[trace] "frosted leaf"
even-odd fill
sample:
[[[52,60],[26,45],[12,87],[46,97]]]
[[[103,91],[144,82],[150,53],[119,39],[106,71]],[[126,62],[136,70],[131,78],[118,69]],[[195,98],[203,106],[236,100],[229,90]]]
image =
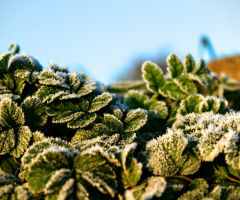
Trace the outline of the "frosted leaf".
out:
[[[168,108],[165,102],[164,101],[152,100],[148,100],[150,101],[146,101],[145,104],[147,108],[148,114],[149,112],[149,117],[153,118],[157,118],[164,119],[168,116]]]
[[[85,81],[81,87],[81,88],[77,93],[78,95],[83,96],[90,94],[94,90],[96,89],[96,83],[92,81],[88,80],[86,81]]]
[[[167,58],[167,63],[169,66],[167,69],[169,72],[172,78],[176,78],[182,75],[183,71],[183,65],[180,59],[174,54],[170,54]]]
[[[65,80],[66,74],[62,73],[55,73],[51,70],[48,70],[46,69],[42,71],[39,77],[39,80],[40,84],[51,86],[57,86],[61,88],[68,89],[70,89],[68,85],[67,85]]]
[[[147,143],[146,148],[148,152],[149,155],[148,160],[148,166],[151,171],[153,171],[153,174],[156,175],[167,176],[171,176],[177,173],[184,163],[186,157],[183,157],[182,155],[188,143],[187,138],[185,138],[182,132],[178,131],[174,132],[169,129],[167,133],[165,135],[161,136],[156,139],[153,139]]]
[[[123,129],[123,124],[118,118],[113,115],[109,114],[104,114],[104,124],[111,129],[116,133],[122,133]]]
[[[180,173],[183,175],[191,175],[197,172],[201,166],[201,159],[197,150],[193,148],[187,147],[182,155],[183,158],[185,158],[183,165],[180,168]]]
[[[52,176],[56,170],[63,168],[71,168],[74,157],[74,154],[70,151],[67,149],[63,147],[52,146],[37,155],[32,161],[29,167],[29,170],[26,179],[28,182],[29,187],[33,190],[37,192],[43,191],[46,186],[48,181],[50,181]]]
[[[36,59],[28,55],[24,54],[17,54],[12,56],[11,56],[8,63],[8,71],[11,72],[15,71],[17,69],[27,69],[27,70],[32,72],[35,71],[41,71],[42,69],[42,67]]]
[[[215,186],[209,194],[207,198],[204,199],[208,200],[206,199],[208,198],[211,199],[216,200],[221,200],[223,197],[224,199],[223,194],[224,192],[222,187],[218,185],[216,186]]]
[[[208,192],[208,188],[209,186],[207,182],[204,179],[200,178],[196,178],[198,179],[194,179],[190,186],[188,191],[183,194],[179,199],[180,200],[186,200],[195,199],[200,200],[206,196]]]
[[[151,101],[147,95],[144,95],[139,92],[135,90],[130,90],[125,96],[124,100],[124,104],[130,109],[134,109],[141,108],[147,110],[148,113],[150,118],[160,118],[165,119],[168,115],[168,109],[165,102],[163,101],[159,101],[155,99],[151,99]]]
[[[6,53],[2,53],[0,56],[0,73],[6,73],[8,69],[8,62],[11,55],[11,52],[4,52]]]
[[[124,200],[136,200],[133,195],[133,194],[130,190],[126,190],[124,194]]]
[[[10,130],[2,131],[0,133],[0,155],[2,155],[10,152],[10,150],[14,148],[16,142],[15,139],[14,129],[8,129]]]
[[[161,177],[150,177],[141,184],[132,189],[131,188],[131,192],[129,195],[132,193],[136,200],[138,199],[141,200],[149,200],[154,198],[155,197],[161,197],[166,187],[167,183],[165,179]]]
[[[207,66],[205,62],[201,59],[199,59],[198,63],[198,67],[194,73],[191,77],[192,79],[197,81],[201,84],[205,86],[209,85],[212,79],[210,72],[210,71]]]
[[[5,98],[9,98],[15,101],[15,100],[19,100],[21,97],[19,95],[9,94],[5,93],[7,94],[0,94],[0,101]]]
[[[80,117],[80,116],[73,120],[69,122],[67,123],[69,124],[67,124],[69,128],[83,128],[87,126],[96,120],[97,116],[96,113],[89,113],[87,114],[86,114]]]
[[[168,97],[174,100],[179,100],[188,97],[188,96],[193,94],[196,92],[196,88],[193,82],[186,76],[181,76],[181,77],[177,79],[173,79],[166,82],[165,86],[160,91],[159,89],[159,93],[165,97]]]
[[[69,74],[69,79],[70,87],[71,91],[75,92],[78,91],[79,88],[83,82],[83,79],[80,74],[76,73],[77,72],[73,72]]]
[[[33,144],[34,143],[39,142],[45,139],[47,138],[45,138],[43,133],[39,131],[36,131],[32,133]]]
[[[164,87],[166,81],[161,69],[155,64],[151,62],[147,61],[148,62],[143,63],[142,70],[142,76],[144,80],[147,84],[147,88],[152,92],[158,93],[159,89],[163,87]]]
[[[41,99],[44,104],[45,102],[49,104],[50,103],[51,103],[56,99],[69,94],[69,93],[64,90],[63,88],[58,88],[60,87],[54,88],[45,86],[41,86],[37,92],[36,95]]]
[[[195,69],[195,62],[193,58],[190,54],[186,54],[184,57],[184,69],[186,73],[190,73],[194,71],[193,70]]]
[[[103,149],[99,147],[93,147],[91,148],[86,150],[79,155],[74,159],[74,164],[73,166],[76,170],[77,175],[77,180],[81,183],[87,182],[91,187],[89,188],[90,189],[89,194],[91,197],[91,188],[96,188],[100,193],[107,194],[111,197],[113,198],[115,196],[117,187],[116,176],[116,175],[110,163],[114,163],[118,164],[118,162],[115,158],[103,151]],[[86,191],[87,189],[85,185]]]
[[[16,142],[14,147],[11,151],[10,154],[17,158],[19,158],[24,152],[27,148],[29,144],[32,134],[31,131],[28,126],[21,126],[16,134]]]
[[[146,123],[147,119],[147,115],[145,110],[141,109],[134,109],[136,110],[131,110],[131,111],[127,113],[126,118],[124,120],[125,124],[124,129],[125,132],[132,132],[138,130],[140,128]]]
[[[70,121],[74,119],[74,120],[81,117],[83,114],[84,116],[84,112],[76,112],[70,111],[66,111],[61,113],[58,113],[54,118],[53,116],[53,121],[51,122],[56,123],[65,123]]]
[[[47,149],[52,145],[56,145],[62,147],[60,146],[67,148],[71,150],[75,150],[74,149],[73,145],[69,143],[66,141],[56,138],[48,138],[41,141],[35,143],[27,149],[22,158],[21,157],[21,161],[23,168],[25,168],[29,167],[29,166],[37,155],[40,153],[41,153],[46,149]]]
[[[47,182],[44,189],[44,193],[48,196],[50,196],[49,200],[54,198],[52,197],[59,198],[62,196],[58,193],[64,193],[68,191],[63,192],[64,186],[73,176],[73,172],[71,170],[63,168],[63,169],[56,170],[52,175],[50,179]],[[72,186],[74,185],[70,184],[70,188],[69,186],[68,188],[70,191]],[[71,194],[71,193],[69,190],[70,196]],[[74,184],[74,181],[73,182]]]
[[[233,130],[229,128],[229,129],[228,133],[225,134],[224,149],[226,163],[232,167],[234,169],[240,170],[240,157],[239,138],[239,134],[234,131]]]
[[[38,97],[34,96],[30,97],[30,96],[26,98],[25,99],[21,105],[21,107],[24,113],[25,119],[25,124],[31,127],[31,128],[34,127],[43,126],[47,121],[48,116],[46,112],[46,108],[44,104],[42,103]]]
[[[33,200],[35,199],[33,195],[29,190],[28,188],[21,186],[17,186],[13,185],[9,184],[11,185],[0,186],[0,199],[3,200],[9,200],[7,199],[16,200]]]
[[[201,104],[204,99],[205,98],[201,95],[197,94],[198,95],[194,95],[190,96],[187,98],[181,101],[180,106],[178,110],[178,113],[182,115],[185,115],[191,113],[201,113],[202,109],[201,108],[202,104]]]
[[[142,173],[142,163],[138,163],[136,159],[132,157],[132,154],[135,148],[136,148],[136,144],[134,143],[133,143],[125,146],[124,148],[121,152],[121,163],[122,167],[121,176],[121,181],[123,185],[123,188],[126,189],[130,187],[131,188],[135,187],[139,181],[141,177]]]
[[[197,146],[199,150],[202,160],[207,162],[212,161],[220,154],[218,153],[222,153],[224,146],[224,133],[220,127],[217,127],[213,125],[211,125],[207,128],[209,129],[205,129],[201,130],[202,135]]]
[[[124,100],[124,105],[125,105],[130,109],[145,108],[145,102],[149,100],[149,97],[146,95],[141,94],[139,91],[135,90],[131,90],[125,95]]]
[[[123,116],[127,110],[127,107],[123,104],[121,104],[118,100],[114,105],[110,105],[110,109],[111,109],[114,115],[115,116],[119,119],[121,120]]]
[[[112,96],[108,93],[102,93],[102,94],[95,97],[92,101],[90,105],[88,113],[89,112],[95,112],[99,110],[107,105],[108,105],[108,103],[112,100]]]
[[[10,99],[8,98],[4,98],[0,103],[0,117],[3,118],[8,125],[13,128],[16,128],[24,124],[25,120],[24,119],[24,114],[21,108],[15,103]]]
[[[91,139],[82,139],[81,133],[78,132],[85,131],[80,129],[79,129],[74,136],[71,141],[75,145],[77,149],[81,152],[93,146],[97,145],[105,147],[107,146],[101,136],[95,137]]]
[[[0,187],[5,185],[14,184],[20,184],[21,182],[22,181],[15,176],[11,174],[5,172],[1,170],[1,167],[0,170]]]

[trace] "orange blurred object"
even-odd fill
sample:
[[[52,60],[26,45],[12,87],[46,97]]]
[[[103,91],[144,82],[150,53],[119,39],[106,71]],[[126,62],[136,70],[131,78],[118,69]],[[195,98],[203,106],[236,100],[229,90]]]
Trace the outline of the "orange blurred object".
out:
[[[229,79],[233,79],[239,81],[240,81],[240,55],[235,55],[237,56],[232,56],[224,57],[220,59],[217,59],[207,63],[209,69],[213,72],[217,73],[220,78],[220,76],[221,73],[225,73],[229,78]]]

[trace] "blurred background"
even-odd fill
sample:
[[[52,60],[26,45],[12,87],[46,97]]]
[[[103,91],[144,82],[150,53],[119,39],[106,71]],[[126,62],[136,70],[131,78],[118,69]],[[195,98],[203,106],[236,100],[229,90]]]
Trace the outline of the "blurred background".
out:
[[[200,1],[186,0],[153,0],[149,1],[143,0],[102,0],[94,1],[72,0],[67,1],[61,0],[0,0],[0,53],[5,52],[13,41],[21,46],[20,53],[26,52],[39,60],[43,67],[48,68],[51,60],[60,67],[68,66],[69,71],[82,71],[94,79],[106,84],[121,79],[139,78],[137,72],[143,61],[150,60],[157,63],[164,68],[166,56],[171,53],[176,53],[182,60],[186,53],[190,53],[196,60],[201,57],[207,61],[240,54],[240,0],[204,0]]]

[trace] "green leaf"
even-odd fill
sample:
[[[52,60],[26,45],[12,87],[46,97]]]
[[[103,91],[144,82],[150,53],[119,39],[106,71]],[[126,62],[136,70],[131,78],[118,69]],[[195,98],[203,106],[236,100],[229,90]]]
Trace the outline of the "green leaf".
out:
[[[89,94],[94,91],[97,87],[96,88],[96,83],[92,81],[88,80],[84,82],[80,89],[80,90],[77,91],[77,94],[81,96],[85,96]]]
[[[71,168],[74,157],[73,153],[63,147],[60,147],[62,148],[55,146],[51,147],[39,154],[36,158],[31,164],[29,168],[29,171],[26,178],[28,182],[29,187],[36,192],[40,192],[44,190],[48,181],[51,181],[51,177],[55,174],[56,171],[61,169],[64,168]]]
[[[167,176],[171,176],[175,174],[181,169],[183,165],[186,160],[186,156],[182,155],[188,143],[187,138],[185,138],[183,134],[180,132],[174,132],[169,129],[167,134],[164,135],[150,141],[146,145],[149,156],[148,161],[148,165],[149,169],[153,172],[154,175]]]
[[[202,178],[198,178],[194,180],[191,185],[189,189],[189,191],[188,191],[182,195],[179,199],[180,200],[186,200],[193,199],[200,200],[206,196],[208,192],[208,188],[209,186],[207,182],[203,179]]]
[[[194,84],[190,79],[185,76],[183,76],[178,79],[169,80],[165,85],[165,87],[160,89],[159,92],[161,94],[166,97],[168,97],[174,100],[179,100],[188,97],[188,96],[193,94],[196,92],[196,88]]]
[[[0,103],[0,117],[4,119],[4,120],[8,125],[8,126],[13,128],[17,128],[22,125],[23,125],[25,121],[24,117],[24,113],[23,113],[21,108],[15,103],[10,99],[8,98],[4,98]],[[1,127],[1,123],[0,125]]]
[[[2,155],[10,152],[14,147],[16,142],[15,139],[14,129],[9,129],[5,131],[1,131],[0,134],[0,155]]]
[[[37,92],[36,94],[42,101],[44,103],[46,102],[47,104],[51,103],[56,99],[63,96],[70,94],[67,92],[62,88],[56,87],[56,88],[45,86],[41,86]]]
[[[205,98],[201,95],[197,94],[195,95],[189,96],[189,97],[181,101],[180,106],[177,112],[182,115],[185,115],[191,113],[201,113],[202,111],[201,106],[202,108],[202,102],[204,99]]]
[[[71,91],[76,92],[77,92],[83,82],[84,82],[82,77],[79,73],[73,72],[69,75],[69,82],[71,87]]]
[[[135,187],[139,181],[141,177],[142,173],[142,163],[138,163],[137,160],[138,159],[133,158],[132,154],[135,148],[136,148],[136,144],[134,143],[124,146],[126,147],[121,151],[121,163],[122,167],[121,174],[121,181],[123,185],[123,188],[126,189],[130,187],[131,188]]]
[[[17,158],[19,158],[24,152],[27,148],[29,144],[30,140],[32,136],[32,135],[31,131],[28,126],[21,126],[16,134],[16,143],[14,148],[12,149],[11,154],[12,155]]]
[[[201,165],[201,159],[200,159],[198,154],[193,150],[189,148],[186,148],[182,156],[182,157],[186,157],[186,159],[183,164],[183,165],[180,170],[180,173],[183,175],[191,175],[197,172],[199,169]]]
[[[190,54],[186,54],[184,58],[184,69],[186,73],[192,73],[195,68],[195,62],[193,58]]]
[[[153,118],[157,117],[155,118],[165,119],[168,115],[168,108],[165,102],[163,101],[159,101],[155,99],[151,99],[153,100],[146,101],[145,104],[146,107],[150,116],[151,117]]]
[[[147,115],[145,111],[146,110],[138,109],[134,109],[136,110],[131,110],[131,111],[127,113],[126,118],[124,120],[125,124],[124,129],[125,132],[133,132],[139,129],[146,123],[147,119]]]
[[[12,185],[14,184],[9,184],[11,185],[0,186],[0,200],[9,200],[7,199],[16,200],[33,200],[35,199],[33,195],[27,187]]]
[[[139,91],[135,90],[131,90],[125,95],[124,99],[124,103],[123,101],[124,105],[125,105],[130,109],[145,108],[145,102],[149,100],[149,97],[146,95],[141,94]]]
[[[104,118],[103,123],[113,131],[116,133],[122,133],[123,131],[123,124],[118,118],[113,115],[109,114],[104,114]]]
[[[5,154],[5,156],[1,158],[0,165],[0,171],[1,171],[1,170],[9,174],[15,174],[18,169],[19,171],[20,165],[16,160],[15,158],[9,155],[10,156],[6,156]],[[0,172],[1,182],[0,185],[5,183],[3,181],[3,179],[1,179],[2,178],[3,178],[1,173],[2,172]],[[10,182],[6,183],[5,184],[9,184]],[[15,176],[14,177],[15,179]]]
[[[144,80],[147,84],[147,87],[151,92],[158,93],[159,89],[163,87],[164,87],[166,81],[161,69],[155,64],[151,62],[147,61],[149,62],[145,62],[142,67],[142,76]]]
[[[167,58],[167,62],[169,66],[170,67],[166,69],[169,71],[169,72],[172,78],[177,78],[181,76],[183,72],[183,65],[180,59],[174,54],[170,54]]]
[[[157,198],[161,197],[166,187],[167,183],[165,179],[161,177],[150,177],[141,184],[130,190],[127,190],[124,195],[126,200],[128,200],[128,198],[129,197],[133,197],[129,199],[138,200],[154,199],[154,197],[158,197]]]
[[[31,127],[32,128],[36,127],[43,126],[47,121],[48,116],[46,112],[46,108],[44,104],[42,103],[38,97],[34,96],[30,97],[25,98],[25,99],[21,105],[22,110],[23,110],[25,118],[25,124]]]
[[[199,140],[199,142],[197,146],[199,150],[202,160],[207,162],[212,161],[221,153],[223,152],[224,146],[224,139],[225,141],[224,134],[225,134],[220,127],[217,127],[213,125],[210,125],[208,128],[201,131],[202,136]]]
[[[91,112],[95,112],[106,106],[111,101],[113,97],[108,93],[102,93],[102,94],[95,97],[92,101],[90,105],[89,110],[88,112],[93,113]]]
[[[42,70],[42,67],[38,61],[34,58],[28,55],[24,54],[17,54],[10,57],[8,64],[8,70],[9,72],[13,72],[18,69],[25,69],[31,72],[35,71],[39,71],[38,72]]]
[[[67,123],[67,126],[70,128],[82,128],[87,126],[96,120],[97,116],[96,113],[89,113],[84,115],[82,115],[84,116],[80,115],[73,120],[71,120],[71,121]]]
[[[88,191],[89,193],[90,199],[93,194],[91,193],[92,189],[90,188],[95,188],[99,192],[104,194],[108,194],[109,196],[113,198],[116,194],[117,184],[115,171],[113,169],[112,165],[110,165],[110,163],[112,159],[108,154],[104,152],[102,148],[98,147],[90,149],[88,149],[83,152],[74,159],[74,163],[73,166],[76,170],[77,174],[76,177],[77,181],[81,184],[81,187],[85,189],[84,190],[79,192]],[[89,184],[89,189],[88,187]]]
[[[61,88],[68,89],[70,89],[68,85],[67,85],[65,80],[66,78],[66,74],[61,72],[58,72],[56,73],[51,70],[46,70],[46,69],[42,71],[39,77],[39,80],[40,84],[51,86],[57,86]]]
[[[7,53],[2,53],[0,56],[0,73],[6,73],[8,70],[8,62],[11,55],[11,53],[9,52],[5,52]]]

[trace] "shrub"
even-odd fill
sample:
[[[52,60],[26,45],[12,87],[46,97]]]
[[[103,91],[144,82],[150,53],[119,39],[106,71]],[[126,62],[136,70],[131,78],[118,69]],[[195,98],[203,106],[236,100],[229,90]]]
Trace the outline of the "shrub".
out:
[[[237,109],[240,101],[232,96],[240,94],[239,83],[226,79],[220,79],[211,73],[204,61],[200,59],[197,67],[191,55],[187,54],[183,62],[174,54],[169,55],[167,59],[168,66],[168,74],[163,74],[161,69],[154,63],[147,61],[142,66],[143,82],[124,82],[111,84],[106,88],[100,83],[94,81],[82,73],[76,72],[69,73],[66,68],[61,68],[51,63],[51,69],[44,69],[35,58],[25,54],[19,54],[16,44],[14,51],[0,54],[0,199],[84,199],[88,200],[107,199],[132,200],[145,199],[238,199],[240,192],[240,115]]]

